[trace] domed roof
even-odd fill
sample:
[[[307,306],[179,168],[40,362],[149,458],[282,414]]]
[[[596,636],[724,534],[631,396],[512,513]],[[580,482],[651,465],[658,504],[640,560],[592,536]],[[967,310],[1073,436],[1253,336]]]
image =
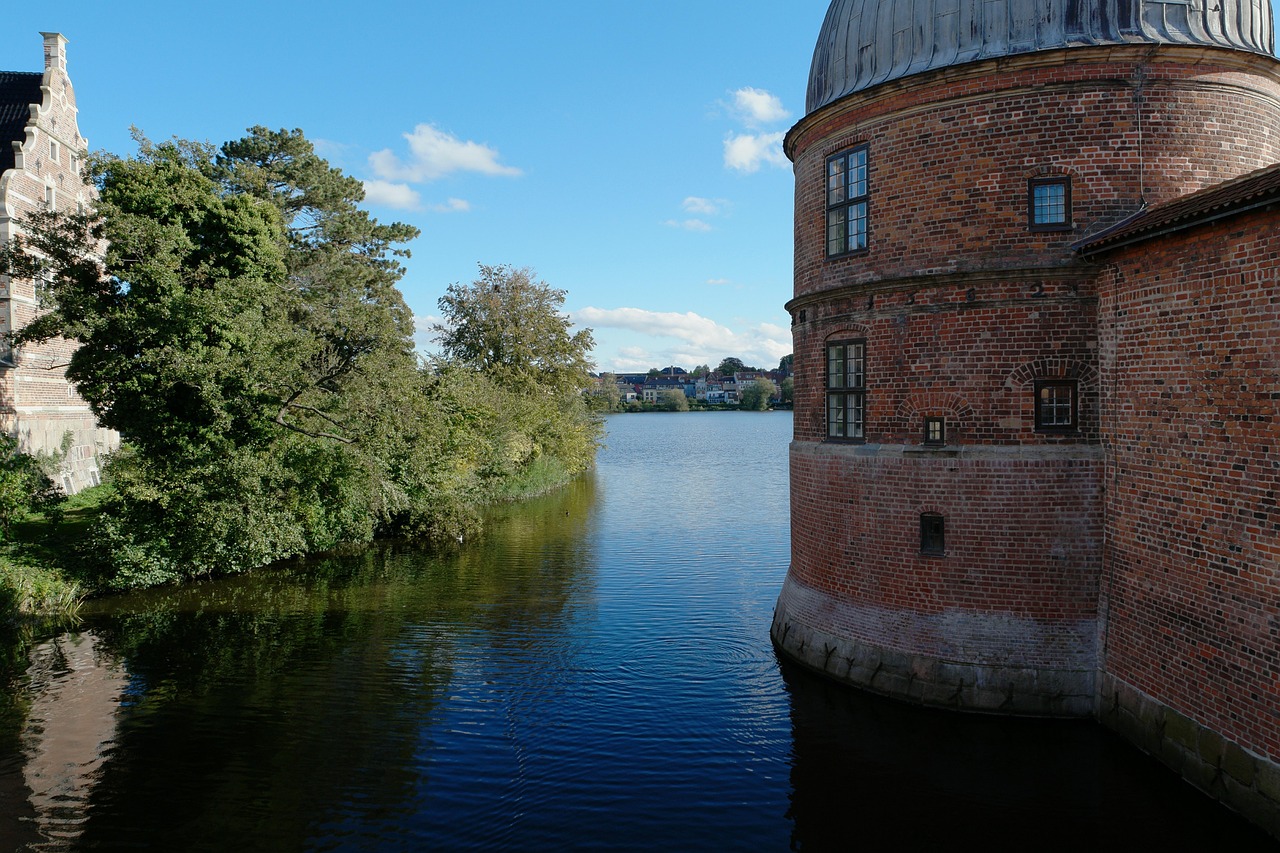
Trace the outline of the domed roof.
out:
[[[1274,44],[1270,0],[832,0],[815,50],[807,96],[807,112],[812,112],[853,92],[923,71],[994,57],[1074,46],[1139,43],[1217,46],[1271,55]]]

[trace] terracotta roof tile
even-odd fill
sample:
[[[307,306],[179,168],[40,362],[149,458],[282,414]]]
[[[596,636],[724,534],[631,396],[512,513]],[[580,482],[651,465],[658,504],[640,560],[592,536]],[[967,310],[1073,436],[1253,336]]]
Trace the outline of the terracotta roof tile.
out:
[[[1280,162],[1225,182],[1142,211],[1076,244],[1074,248],[1082,254],[1088,255],[1142,240],[1208,220],[1280,200]]]

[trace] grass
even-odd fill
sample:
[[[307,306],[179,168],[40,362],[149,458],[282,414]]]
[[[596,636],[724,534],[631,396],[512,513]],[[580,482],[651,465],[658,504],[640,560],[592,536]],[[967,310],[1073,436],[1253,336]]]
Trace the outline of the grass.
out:
[[[0,618],[12,622],[43,618],[64,618],[74,616],[84,592],[65,569],[74,563],[75,545],[86,536],[93,520],[113,493],[110,486],[99,486],[70,497],[62,505],[61,517],[34,514],[14,524],[0,546]]]

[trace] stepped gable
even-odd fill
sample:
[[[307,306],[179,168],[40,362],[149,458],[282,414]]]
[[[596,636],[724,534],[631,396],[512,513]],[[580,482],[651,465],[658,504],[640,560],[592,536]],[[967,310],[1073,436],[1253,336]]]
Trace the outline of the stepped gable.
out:
[[[1008,0],[999,3],[982,0],[836,0],[830,5],[813,57],[807,97],[807,111],[811,113],[847,95],[875,85],[925,71],[993,58],[1069,47],[1103,45],[1158,44],[1230,48],[1270,55],[1275,47],[1270,0],[1222,0],[1212,3],[1169,2],[1165,0]]]
[[[30,106],[41,102],[42,97],[40,89],[43,75],[39,73],[0,71],[0,174],[15,166],[15,153],[12,143],[23,141],[26,127],[31,117]]]

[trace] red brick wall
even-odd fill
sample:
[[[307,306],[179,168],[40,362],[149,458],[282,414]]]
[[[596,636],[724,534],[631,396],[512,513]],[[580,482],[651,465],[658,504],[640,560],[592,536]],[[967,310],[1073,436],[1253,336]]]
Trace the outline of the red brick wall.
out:
[[[859,338],[867,341],[866,418],[868,442],[920,445],[923,441],[923,417],[945,416],[949,443],[966,445],[1073,444],[1097,441],[1096,310],[1090,270],[1084,269],[1053,276],[936,276],[892,288],[851,288],[794,303],[795,389],[795,439],[821,442],[825,437],[825,348],[828,340]],[[1080,384],[1080,433],[1059,436],[1034,431],[1033,381],[1042,378],[1076,378]]]
[[[1280,80],[1274,60],[1236,51],[1147,47],[1074,48],[967,65],[913,76],[846,99],[802,121],[787,138],[796,173],[796,296],[854,283],[921,274],[1062,264],[1070,261],[1069,245],[1085,234],[1137,210],[1140,197],[1153,205],[1280,160],[1276,116],[1280,109]],[[825,259],[824,169],[827,156],[864,141],[870,145],[870,247],[867,253],[840,260]],[[1026,225],[1027,179],[1049,174],[1071,176],[1075,230],[1035,234]]]
[[[1105,585],[1106,632],[1103,665],[1107,672],[1225,737],[1274,761],[1280,760],[1280,384],[1280,218],[1275,210],[1248,214],[1109,253],[1100,287],[1101,397],[1107,458]]]
[[[1240,52],[1150,47],[1073,48],[924,73],[850,97],[802,120],[787,138],[796,169],[795,296],[792,302],[796,379],[796,440],[792,452],[792,564],[774,630],[782,646],[813,665],[827,665],[797,643],[820,643],[825,651],[840,637],[913,656],[896,664],[908,683],[925,658],[983,668],[979,679],[1013,670],[1077,672],[1096,666],[1099,586],[1104,564],[1103,512],[1119,498],[1109,491],[1104,508],[1101,394],[1115,394],[1098,371],[1098,267],[1079,261],[1071,244],[1138,209],[1140,198],[1155,204],[1280,160],[1280,77],[1274,60]],[[870,249],[845,259],[825,258],[825,161],[829,155],[864,141],[870,145]],[[850,337],[867,341],[866,444],[825,440],[825,344]],[[1072,177],[1073,230],[1033,233],[1027,226],[1027,180],[1043,174]],[[1074,378],[1080,385],[1079,431],[1050,435],[1034,429],[1033,384],[1039,378]],[[919,518],[926,511],[945,516],[947,556],[921,556]],[[922,448],[924,416],[947,418],[948,449]],[[1143,629],[1153,663],[1162,659],[1142,611],[1119,642],[1137,647]],[[1034,672],[1008,689],[1041,690]],[[1253,610],[1246,617],[1270,631],[1280,627]],[[1137,514],[1135,542],[1154,535]],[[1132,495],[1135,510],[1152,490],[1146,483]],[[1134,592],[1120,583],[1113,597],[1132,602]],[[1217,476],[1237,476],[1231,456]]]

